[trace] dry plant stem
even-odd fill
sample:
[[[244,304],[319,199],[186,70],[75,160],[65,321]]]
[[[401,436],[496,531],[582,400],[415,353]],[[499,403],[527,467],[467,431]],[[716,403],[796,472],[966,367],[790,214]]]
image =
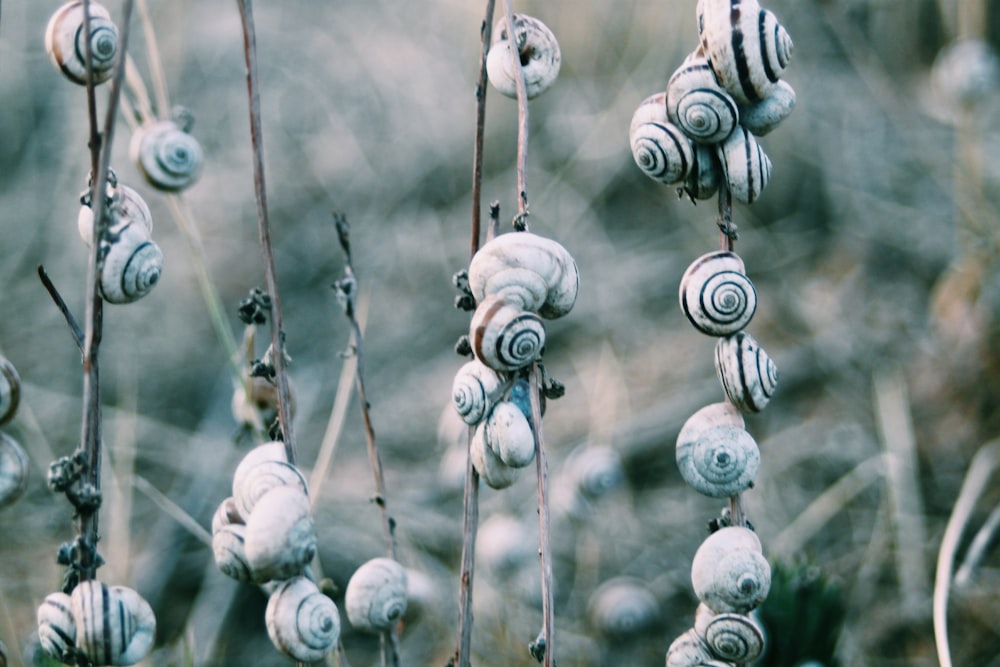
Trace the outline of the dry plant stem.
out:
[[[532,365],[530,377],[530,403],[535,444],[540,542],[539,551],[541,574],[544,650],[543,663],[544,667],[551,667],[554,663],[553,593],[552,588],[553,575],[552,566],[550,521],[548,493],[548,469],[543,436],[539,386],[540,369],[537,360]]]
[[[979,567],[1000,528],[1000,504],[991,511],[988,518],[970,543],[963,562],[956,572],[954,578],[955,585],[959,587],[970,585],[975,570]]]
[[[166,79],[164,75],[154,28],[148,9],[146,0],[138,0],[139,13],[143,28],[143,33],[146,41],[149,64],[159,114],[162,116],[169,113],[169,100]]]
[[[528,200],[526,176],[526,166],[529,129],[528,101],[523,71],[520,61],[520,55],[517,45],[516,33],[514,29],[513,18],[512,0],[505,0],[505,16],[508,38],[511,45],[510,52],[513,71],[517,72],[515,79],[517,97],[518,115],[517,174],[518,204],[518,214],[514,225],[519,229],[527,229],[528,207]]]
[[[476,124],[473,163],[471,248],[470,256],[475,254],[479,247],[481,232],[481,200],[486,103],[487,89],[487,78],[486,63],[489,46],[492,40],[492,19],[496,0],[487,0],[485,16],[481,26],[481,39],[482,45],[479,77],[476,90]]]
[[[40,279],[46,289],[62,314],[82,355],[84,351],[85,337],[84,333],[80,328],[71,312],[42,265],[38,265],[37,270]]]

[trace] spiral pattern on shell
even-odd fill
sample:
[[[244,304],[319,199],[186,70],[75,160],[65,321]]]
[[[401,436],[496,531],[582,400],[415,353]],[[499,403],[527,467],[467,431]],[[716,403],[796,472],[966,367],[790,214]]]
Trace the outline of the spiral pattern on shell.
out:
[[[320,592],[316,584],[304,577],[300,576],[281,582],[270,595],[265,614],[265,619],[269,637],[277,649],[301,662],[317,662],[334,649],[340,635],[340,622],[339,613],[333,600]]]
[[[704,254],[694,261],[683,274],[680,284],[679,297],[682,310],[696,329],[708,335],[725,336],[738,332],[750,322],[756,309],[756,293],[752,283],[745,274],[743,261],[734,253],[727,251],[717,251]]]
[[[588,603],[588,615],[591,625],[604,636],[615,641],[627,640],[650,630],[659,622],[660,610],[658,602],[645,583],[629,577],[618,577],[605,582],[594,591]]]
[[[246,535],[246,526],[242,524],[227,524],[213,531],[212,543],[213,555],[217,566],[222,573],[238,581],[245,582],[250,582],[254,580],[253,575],[246,553],[245,545]]]
[[[276,460],[265,460],[258,463],[237,478],[234,474],[233,495],[237,510],[241,516],[249,520],[256,505],[260,498],[276,487],[285,486],[293,486],[299,489],[303,494],[308,495],[308,488],[306,480],[298,468],[284,461]]]
[[[474,359],[463,365],[456,374],[452,387],[452,401],[459,415],[466,424],[473,425],[477,424],[483,420],[492,408],[496,401],[502,396],[503,382],[498,373],[478,360]]]
[[[713,404],[698,411],[686,421],[678,436],[676,447],[676,457],[678,468],[685,482],[704,495],[720,498],[734,495],[746,489],[751,485],[759,467],[760,459],[759,449],[752,436],[739,425],[724,423],[720,415],[726,404]]]
[[[755,136],[763,136],[769,133],[788,117],[794,109],[796,98],[795,92],[791,85],[784,81],[779,81],[773,91],[764,99],[756,103],[740,107],[740,124],[747,130]]]
[[[487,485],[495,489],[502,489],[510,486],[517,478],[520,469],[509,466],[502,461],[493,449],[486,444],[485,424],[481,423],[476,429],[469,448],[469,457],[474,467]]]
[[[21,384],[19,375],[14,365],[5,357],[0,354],[0,425],[6,424],[12,419],[19,405]]]
[[[100,665],[131,665],[142,660],[151,648],[155,634],[155,618],[149,604],[132,589],[122,586],[109,587],[95,579],[79,583],[71,594],[72,610],[77,630],[77,647],[93,662]]]
[[[676,126],[668,122],[648,122],[639,124],[630,133],[630,143],[634,161],[644,173],[652,179],[661,183],[670,184],[681,182],[689,175],[692,166],[694,146],[692,141]]]
[[[749,663],[757,659],[763,652],[765,642],[763,631],[757,623],[750,617],[742,614],[726,613],[717,614],[704,604],[700,604],[696,613],[695,630],[715,657],[735,663]]]
[[[637,127],[645,123],[668,123],[669,119],[666,111],[667,97],[666,91],[661,91],[649,96],[642,101],[633,113],[629,128],[630,137]]]
[[[317,546],[317,537],[308,497],[298,485],[278,485],[259,498],[247,520],[244,545],[246,556],[254,581],[259,582],[288,578],[299,574],[315,555]]]
[[[257,465],[265,461],[276,461],[287,463],[288,461],[285,443],[281,441],[271,441],[256,446],[245,454],[233,472],[232,493],[235,497],[237,488],[242,485],[243,481]]]
[[[665,667],[730,667],[729,663],[715,660],[705,643],[692,628],[675,639],[667,649]]]
[[[116,304],[131,303],[148,294],[158,282],[163,269],[163,256],[161,250],[150,238],[147,231],[140,225],[135,223],[126,225],[113,235],[102,265],[99,286],[100,294],[105,301]]]
[[[24,492],[27,486],[28,474],[28,459],[26,451],[11,437],[0,431],[0,509],[16,502]]]
[[[621,457],[615,449],[609,446],[588,445],[575,449],[568,458],[565,465],[568,477],[573,481],[576,490],[587,499],[596,499],[621,485],[625,478]]]
[[[515,468],[525,467],[534,459],[535,453],[534,435],[528,420],[520,408],[508,401],[502,401],[495,406],[483,425],[485,443],[505,465]]]
[[[545,330],[541,319],[535,314],[526,312],[508,304],[500,297],[488,296],[479,303],[471,319],[469,339],[475,356],[486,365],[498,371],[510,371],[528,366],[540,357],[545,343]]]
[[[670,78],[667,88],[666,107],[669,120],[695,142],[710,144],[721,142],[729,136],[739,122],[739,112],[735,101],[719,84],[709,62],[702,56],[695,55],[686,60]]]
[[[754,533],[746,528],[731,526],[722,528],[708,537],[698,549],[692,562],[691,577],[695,593],[702,602],[717,613],[727,612],[746,613],[759,605],[766,598],[771,582],[771,571],[766,559],[761,555],[760,541]]]
[[[37,610],[36,614],[39,642],[46,653],[60,662],[70,662],[76,639],[76,626],[72,611],[72,601],[69,595],[63,592],[56,592],[47,595]]]
[[[45,31],[45,48],[53,65],[75,84],[87,85],[86,48],[89,40],[91,49],[93,82],[97,84],[108,80],[111,76],[118,49],[118,30],[106,8],[96,2],[90,2],[90,36],[84,34],[84,6],[82,0],[73,0],[63,5],[51,16]]]
[[[512,18],[521,71],[523,72],[527,97],[532,99],[551,87],[558,75],[561,64],[561,52],[558,42],[550,29],[540,19],[515,13]],[[521,75],[514,68],[510,41],[508,37],[506,19],[501,19],[494,28],[492,44],[487,55],[487,74],[490,82],[501,94],[516,99],[516,77]]]
[[[183,130],[172,120],[154,122],[145,124],[134,133],[129,148],[130,158],[149,183],[160,190],[169,191],[176,191],[184,189],[194,183],[200,172],[203,160],[203,153],[199,142],[191,135]]]
[[[387,558],[374,558],[363,564],[352,576],[347,585],[344,602],[348,618],[355,628],[373,632],[380,632],[389,629],[402,618],[407,606],[407,582],[406,571],[397,561]]]
[[[715,363],[717,374],[729,400],[745,412],[759,412],[766,406],[776,388],[778,377],[778,370],[774,363],[753,337],[745,332],[739,332],[731,336],[720,338],[716,344]]]
[[[771,161],[751,133],[744,126],[738,126],[726,141],[717,145],[717,153],[723,174],[734,199],[746,204],[751,204],[756,201],[770,180],[772,168]]]

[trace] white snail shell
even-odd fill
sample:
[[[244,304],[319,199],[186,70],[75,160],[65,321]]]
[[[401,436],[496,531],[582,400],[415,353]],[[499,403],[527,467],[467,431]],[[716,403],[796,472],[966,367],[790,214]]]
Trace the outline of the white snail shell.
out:
[[[931,70],[931,86],[938,98],[952,108],[969,109],[985,100],[996,88],[1000,75],[1000,59],[988,42],[974,38],[965,38],[947,45],[938,53]]]
[[[634,130],[639,126],[645,123],[665,123],[669,122],[666,109],[667,97],[666,91],[662,91],[653,94],[644,99],[636,109],[633,114],[629,127],[630,137]]]
[[[510,486],[517,478],[520,469],[509,466],[502,461],[499,457],[486,443],[484,424],[480,424],[476,429],[469,450],[469,456],[474,467],[487,485],[495,489],[502,489]]]
[[[753,318],[757,301],[754,286],[745,274],[743,261],[734,253],[726,251],[714,251],[701,256],[690,265],[682,277],[679,291],[680,305],[691,323],[701,332],[713,336],[726,336],[742,330]]]
[[[353,626],[358,629],[373,632],[380,632],[389,629],[402,618],[407,606],[407,582],[406,571],[397,561],[387,558],[375,558],[368,561],[358,568],[349,580],[345,593],[345,607],[348,618]]]
[[[795,92],[791,85],[784,81],[779,81],[770,95],[755,104],[740,106],[740,124],[755,136],[763,136],[769,133],[790,115],[794,109],[796,98]]]
[[[753,134],[741,125],[723,142],[718,145],[716,149],[725,179],[734,199],[746,204],[752,204],[760,195],[769,182],[771,176],[772,166],[770,159],[756,140]]]
[[[693,628],[687,631],[674,640],[669,647],[666,656],[666,667],[730,667],[730,663],[715,660],[709,649]]]
[[[541,319],[536,315],[508,304],[499,296],[488,296],[478,304],[471,320],[469,338],[475,357],[496,371],[510,371],[528,366],[540,357],[545,343],[545,330]]]
[[[234,480],[233,495],[239,514],[249,521],[257,502],[267,493],[278,486],[293,486],[299,489],[303,494],[308,495],[307,481],[297,467],[283,461],[266,460],[258,463],[239,477],[239,484]]]
[[[500,296],[510,305],[526,311],[535,312],[546,319],[554,319],[569,313],[577,299],[579,279],[577,265],[568,251],[556,241],[527,232],[514,232],[497,236],[480,248],[472,259],[469,269],[469,285],[477,304],[490,295]]]
[[[235,524],[241,525],[245,525],[245,520],[239,512],[234,499],[231,495],[221,502],[213,516],[211,523],[211,531],[213,535],[219,531],[223,526]]]
[[[630,577],[617,577],[605,582],[594,591],[588,602],[588,617],[592,626],[603,636],[616,641],[626,640],[649,631],[658,623],[660,616],[659,603],[645,583]]]
[[[135,590],[122,586],[108,586],[95,580],[81,582],[71,593],[72,610],[77,630],[77,647],[93,662],[99,665],[132,665],[143,659],[152,647],[155,634],[155,617],[148,603]]]
[[[139,193],[128,185],[118,184],[112,191],[116,196],[116,216],[108,231],[113,234],[119,233],[127,226],[134,223],[145,230],[147,236],[152,234],[153,220],[149,207]],[[86,245],[90,248],[93,238],[93,211],[90,205],[83,204],[80,210],[77,221],[79,234]]]
[[[576,448],[568,458],[565,464],[567,476],[572,480],[577,491],[588,499],[596,499],[621,485],[625,478],[621,457],[615,449],[609,446],[589,445]]]
[[[161,251],[142,226],[133,223],[125,226],[112,237],[101,271],[99,286],[100,292],[105,301],[116,304],[131,303],[148,294],[158,282],[163,269],[163,256]]]
[[[334,649],[340,635],[340,623],[339,612],[333,600],[321,593],[315,583],[301,575],[281,582],[270,595],[265,614],[265,618],[268,634],[275,647],[296,660],[303,662],[318,662]]]
[[[466,424],[473,425],[477,424],[483,420],[496,402],[502,396],[504,384],[498,373],[478,360],[474,359],[463,365],[457,373],[453,382],[452,393],[452,401],[458,413]]]
[[[0,431],[0,508],[3,508],[15,502],[24,492],[27,486],[28,474],[28,459],[26,451],[11,437]]]
[[[696,144],[692,155],[693,161],[688,175],[683,184],[683,190],[691,199],[704,200],[711,198],[718,190],[722,175],[722,168],[720,164],[714,147],[702,144]]]
[[[186,188],[195,182],[201,170],[203,155],[199,142],[190,134],[182,129],[172,120],[147,122],[134,133],[129,148],[129,156],[149,183],[160,190],[169,191],[178,191]]]
[[[753,337],[745,332],[739,332],[731,336],[719,338],[715,352],[715,363],[717,374],[730,401],[745,412],[758,412],[766,406],[776,388],[778,377],[778,370],[774,363]]]
[[[76,636],[76,626],[72,611],[72,602],[70,596],[62,592],[55,592],[46,596],[36,613],[39,642],[46,653],[62,663],[71,660],[70,650],[75,648]]]
[[[739,111],[735,101],[718,82],[714,73],[706,58],[697,54],[691,54],[671,76],[667,88],[666,109],[669,120],[695,142],[710,144],[721,142],[729,136],[739,122]]]
[[[534,459],[535,453],[534,435],[530,425],[522,410],[509,401],[501,401],[494,407],[483,425],[485,443],[498,457],[507,466],[515,468],[525,467]]]
[[[536,18],[514,13],[512,21],[528,99],[534,98],[549,88],[558,76],[561,63],[561,52],[554,34],[544,23]],[[487,74],[490,82],[501,94],[516,99],[516,78],[521,74],[514,69],[510,52],[511,44],[507,34],[507,22],[502,18],[494,27],[492,44],[487,55]]]
[[[763,630],[751,617],[742,614],[726,613],[717,614],[703,603],[697,609],[695,620],[695,630],[715,656],[723,660],[736,663],[749,663],[757,659],[763,652],[765,642]]]
[[[19,376],[15,367],[7,358],[0,355],[0,425],[6,424],[12,419],[19,405],[21,384]]]
[[[692,168],[694,144],[679,128],[669,122],[648,122],[639,124],[630,131],[630,144],[634,160],[647,176],[656,181],[667,184],[678,183],[686,179]]]
[[[271,461],[288,462],[286,446],[282,441],[271,441],[256,446],[244,455],[234,471],[232,487],[234,497],[235,490],[241,486],[243,481],[253,468],[265,461]]]
[[[793,41],[771,12],[760,8],[757,0],[699,0],[697,7],[699,34],[702,48],[723,87],[740,103],[748,104],[762,100],[770,94],[789,62],[793,49]]]
[[[238,581],[245,582],[253,582],[253,573],[247,558],[245,546],[246,534],[246,525],[233,523],[222,526],[217,530],[213,530],[212,545],[214,558],[217,566],[222,573]]]
[[[309,500],[304,491],[298,486],[282,485],[271,489],[258,500],[247,520],[244,545],[247,559],[255,581],[264,582],[276,579],[284,579],[300,574],[316,553],[317,537]]]
[[[742,527],[731,526],[720,529],[708,537],[698,549],[693,559],[691,576],[695,593],[701,601],[716,613],[727,612],[746,613],[759,605],[766,597],[770,587],[771,575],[770,567],[762,554],[759,538],[750,530]]]
[[[74,0],[63,5],[51,16],[45,31],[45,47],[54,66],[73,82],[86,86],[87,75],[86,60],[86,47],[87,37],[84,33],[84,6],[82,0]],[[93,80],[95,84],[105,81],[111,77],[118,49],[118,30],[106,8],[96,2],[90,2],[90,41],[92,52]]]
[[[704,407],[686,421],[678,436],[676,450],[677,465],[685,482],[702,494],[718,498],[731,496],[746,490],[752,484],[760,464],[760,451],[752,436],[739,425],[725,423],[728,411],[732,410],[727,402]]]

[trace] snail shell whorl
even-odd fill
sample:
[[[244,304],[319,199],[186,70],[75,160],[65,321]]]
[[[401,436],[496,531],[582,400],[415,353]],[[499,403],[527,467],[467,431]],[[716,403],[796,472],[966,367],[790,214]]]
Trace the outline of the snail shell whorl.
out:
[[[223,526],[235,524],[240,525],[245,525],[245,519],[239,512],[234,499],[231,495],[221,502],[213,516],[211,523],[211,531],[213,535],[219,531]]]
[[[703,603],[698,606],[695,621],[695,630],[715,656],[721,659],[737,663],[748,663],[757,659],[763,652],[765,643],[763,631],[751,617],[740,614],[726,613],[716,614]]]
[[[683,184],[683,191],[693,199],[705,200],[714,196],[718,190],[722,173],[722,168],[717,156],[715,147],[702,144],[695,144],[693,154],[693,161],[688,175]]]
[[[739,126],[726,140],[718,145],[716,149],[723,173],[734,198],[742,203],[751,204],[757,199],[770,181],[772,166],[770,159],[751,133],[744,126]]]
[[[630,124],[629,131],[631,135],[639,125],[646,123],[667,123],[669,120],[666,109],[667,97],[666,91],[662,91],[646,97],[636,109],[633,114]]]
[[[687,59],[670,78],[667,89],[666,107],[669,120],[678,127],[693,141],[705,144],[714,144],[722,141],[730,135],[739,121],[739,112],[735,101],[719,84],[709,62],[702,56]]]
[[[577,491],[589,500],[599,498],[623,483],[625,477],[620,454],[611,446],[584,446],[573,451],[565,463],[568,476],[572,480]]]
[[[273,461],[288,462],[287,453],[285,445],[282,441],[271,441],[256,446],[244,455],[240,462],[234,470],[232,488],[234,497],[237,489],[242,485],[243,481],[254,467],[265,461]]]
[[[39,642],[46,653],[61,662],[67,662],[71,660],[71,654],[67,652],[75,647],[76,635],[76,626],[72,612],[72,600],[68,594],[61,592],[55,592],[46,596],[36,613]]]
[[[542,21],[530,16],[515,14],[512,20],[528,99],[534,98],[549,88],[558,76],[561,64],[561,53],[559,45],[553,33]],[[501,94],[516,99],[516,79],[521,74],[514,70],[510,50],[511,44],[507,34],[506,19],[501,19],[493,29],[493,42],[487,55],[487,74],[490,82]]]
[[[606,637],[614,641],[627,640],[650,630],[658,623],[660,615],[659,603],[646,584],[630,577],[617,577],[604,583],[593,592],[588,603],[588,616],[593,627]]]
[[[794,109],[796,98],[795,92],[791,85],[784,81],[779,81],[770,95],[761,101],[754,104],[740,107],[740,124],[755,136],[763,136],[769,133],[791,114]]]
[[[694,327],[706,335],[725,336],[738,332],[746,326],[752,318],[756,308],[756,291],[744,272],[744,264],[736,254],[726,251],[714,251],[706,254],[695,260],[687,269],[681,279],[679,295],[681,308]]]
[[[714,660],[712,654],[704,642],[692,628],[681,635],[672,642],[667,651],[666,658],[666,667],[730,667],[729,663]]]
[[[697,412],[686,421],[678,437],[676,449],[676,458],[679,471],[686,482],[701,494],[719,498],[732,496],[745,490],[752,484],[760,464],[760,451],[752,436],[739,425],[720,423],[718,404],[713,404]]]
[[[0,432],[0,509],[15,502],[24,492],[27,486],[28,474],[28,457],[23,448],[12,438],[4,433]]]
[[[731,336],[720,338],[716,344],[715,359],[717,374],[729,399],[744,412],[759,412],[767,405],[776,387],[778,379],[778,372],[775,364],[752,336],[744,332],[739,332]]]
[[[163,256],[161,250],[150,238],[147,230],[140,225],[133,223],[124,226],[116,235],[110,245],[102,267],[99,285],[101,295],[107,302],[117,304],[131,303],[148,294],[158,282],[163,269]]]
[[[680,129],[671,123],[648,122],[637,125],[630,133],[630,144],[634,160],[647,176],[661,183],[669,184],[681,182],[688,176],[692,165],[694,144]]]
[[[352,576],[347,585],[344,602],[348,618],[355,628],[373,632],[380,632],[389,629],[402,618],[407,606],[407,579],[405,570],[397,561],[387,558],[374,558],[363,564]]]
[[[241,524],[228,524],[222,526],[217,530],[213,530],[212,545],[214,558],[217,566],[222,573],[238,581],[245,582],[253,582],[253,574],[248,561],[245,548],[246,526]]]
[[[265,460],[259,462],[240,476],[238,486],[234,475],[234,483],[233,494],[239,514],[246,519],[250,518],[257,502],[267,493],[278,486],[293,486],[298,488],[303,494],[308,495],[307,481],[297,467],[283,461],[271,460]]]
[[[469,450],[469,456],[474,467],[487,485],[495,489],[502,489],[510,486],[516,480],[520,469],[509,466],[503,462],[495,452],[486,444],[485,429],[485,424],[481,423],[476,429]]]
[[[308,497],[300,487],[293,485],[282,485],[271,489],[258,500],[247,520],[244,545],[247,559],[255,581],[264,582],[276,579],[285,579],[299,574],[315,555],[317,546],[317,537]]]
[[[535,444],[534,435],[527,418],[519,407],[508,401],[502,401],[495,406],[483,425],[485,443],[498,457],[504,464],[513,468],[521,468],[527,466],[535,457]]]
[[[745,528],[730,526],[721,529],[709,536],[698,549],[693,559],[691,575],[695,593],[704,604],[717,613],[725,612],[746,613],[759,605],[766,598],[771,582],[771,571],[766,559],[762,556],[759,539],[753,532]]]
[[[128,185],[119,184],[112,190],[116,197],[116,218],[108,230],[109,234],[118,234],[129,225],[136,224],[145,231],[147,236],[151,235],[153,226],[152,215],[148,206],[139,193]],[[93,238],[93,211],[90,205],[82,204],[77,221],[79,234],[86,245],[90,248]]]
[[[545,331],[541,319],[535,314],[523,311],[506,303],[501,297],[488,296],[479,303],[471,320],[469,337],[475,356],[486,365],[498,371],[510,371],[528,366],[540,357],[545,344]]]
[[[133,590],[122,586],[109,587],[95,580],[81,582],[71,594],[72,610],[77,630],[77,647],[94,663],[101,665],[131,665],[142,660],[151,648],[155,634],[155,618],[149,604]]]
[[[280,583],[270,595],[265,614],[265,618],[268,634],[275,647],[298,661],[313,662],[321,660],[334,649],[340,635],[340,624],[339,613],[333,600],[321,593],[315,583],[301,575]]]
[[[45,46],[52,64],[75,84],[87,85],[86,53],[87,37],[84,33],[83,1],[74,0],[63,5],[51,16],[45,31]],[[90,2],[90,42],[92,53],[93,79],[95,85],[110,79],[118,50],[118,30],[106,8],[96,2]]]
[[[452,393],[452,400],[458,413],[466,424],[472,425],[477,424],[484,419],[497,400],[502,396],[503,382],[497,372],[475,359],[463,365],[457,373],[453,382]]]
[[[6,424],[12,419],[19,405],[21,384],[19,376],[15,367],[7,358],[0,355],[0,425]]]
[[[159,189],[166,191],[182,190],[190,185],[197,179],[202,165],[203,155],[199,142],[191,135],[183,130],[172,120],[146,123],[134,133],[129,148],[130,158],[149,183]]]

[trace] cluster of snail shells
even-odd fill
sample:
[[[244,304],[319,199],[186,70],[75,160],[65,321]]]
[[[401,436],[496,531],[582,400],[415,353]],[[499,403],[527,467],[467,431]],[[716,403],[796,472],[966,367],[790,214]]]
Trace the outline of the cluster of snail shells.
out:
[[[697,10],[700,45],[670,77],[666,91],[647,97],[635,111],[630,127],[630,142],[635,162],[650,178],[666,184],[679,184],[693,199],[706,199],[714,195],[723,179],[736,200],[749,204],[756,200],[770,179],[771,161],[755,139],[770,132],[790,114],[796,101],[793,88],[779,79],[787,65],[793,48],[791,39],[770,11],[761,8],[755,0],[699,0]]]
[[[93,83],[98,84],[110,79],[118,54],[118,29],[106,8],[97,2],[89,2],[89,35],[85,28],[84,3],[80,0],[71,0],[56,10],[50,18],[45,31],[45,47],[52,64],[72,82],[82,85],[87,84],[86,44],[90,43]]]
[[[199,142],[183,127],[174,120],[147,121],[133,134],[129,149],[129,156],[150,185],[160,190],[173,192],[185,189],[196,181],[202,167],[203,153]]]
[[[16,440],[5,433],[0,432],[0,509],[16,502],[24,492],[27,486],[28,472],[28,458],[26,452]],[[0,354],[0,426],[6,424],[14,417],[20,401],[20,378],[13,364],[5,357]]]
[[[37,610],[38,637],[46,653],[55,659],[68,664],[78,664],[77,655],[82,654],[92,665],[133,665],[140,661],[149,653],[155,637],[156,621],[150,605],[133,589],[123,586],[109,586],[97,580],[88,580],[77,585],[70,594],[59,592],[48,595]]]
[[[561,53],[559,45],[552,31],[538,18],[515,13],[512,18],[515,36],[513,44],[508,33],[506,19],[501,19],[493,29],[492,43],[488,52],[486,65],[489,82],[502,94],[511,98],[516,98],[517,78],[523,73],[528,100],[538,96],[552,85],[557,77],[561,66]],[[520,65],[520,73],[514,66],[515,57],[511,52],[512,47],[517,49],[516,58]]]

